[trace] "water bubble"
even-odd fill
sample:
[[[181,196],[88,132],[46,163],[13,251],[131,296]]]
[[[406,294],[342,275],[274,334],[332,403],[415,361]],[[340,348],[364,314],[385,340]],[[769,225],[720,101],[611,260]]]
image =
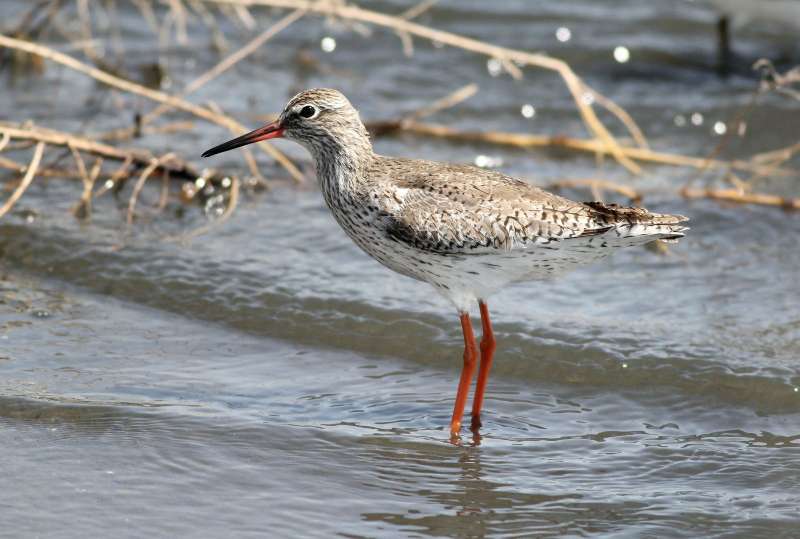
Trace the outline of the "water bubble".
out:
[[[560,42],[568,42],[571,38],[571,32],[569,28],[565,27],[559,27],[556,31],[555,35],[557,40]]]
[[[434,40],[431,42],[434,47],[435,48],[440,49],[444,47],[444,45],[441,41],[435,40]]]
[[[223,188],[230,188],[232,184],[232,180],[230,178],[226,177],[221,180],[221,184]]]
[[[474,164],[481,168],[493,168],[501,166],[503,163],[502,157],[484,155],[480,154],[475,157]]]
[[[530,104],[524,104],[521,108],[520,112],[523,117],[528,119],[532,118],[535,114],[535,108]]]
[[[113,188],[115,184],[113,180],[109,179],[104,183],[104,185],[105,189],[109,190]]]
[[[208,198],[205,203],[204,208],[206,215],[210,218],[218,218],[224,213],[225,209],[225,200],[224,195],[220,194]]]
[[[321,49],[325,52],[329,53],[334,51],[337,45],[336,41],[333,37],[327,36],[321,39],[320,45]]]
[[[690,120],[693,125],[698,126],[702,125],[704,120],[703,116],[700,112],[695,112],[690,116]]]
[[[26,214],[24,219],[27,224],[30,224],[34,222],[36,218],[35,214],[32,212]]]
[[[39,309],[32,312],[32,316],[36,318],[45,319],[50,317],[51,313],[48,311],[43,309]]]
[[[794,392],[800,392],[800,388],[796,387],[793,388]]]
[[[617,46],[613,52],[613,56],[615,60],[619,63],[625,63],[629,61],[630,57],[630,53],[629,49],[623,46]]]
[[[622,368],[628,368],[628,364],[626,363],[622,363]]]
[[[722,135],[726,133],[727,129],[727,127],[725,123],[721,121],[716,121],[713,127],[713,129],[714,133],[718,135]]]
[[[588,92],[584,92],[581,98],[584,104],[588,105],[592,105],[594,103],[595,99],[595,98],[592,92],[586,91]]]
[[[674,124],[678,127],[682,127],[686,125],[686,118],[682,115],[679,114],[674,117]]]
[[[202,177],[200,177],[195,180],[195,184],[198,189],[202,189],[205,187],[206,183],[206,179]]]
[[[487,61],[487,69],[489,73],[493,77],[498,77],[502,72],[503,68],[502,63],[498,58],[492,58]]]
[[[182,201],[187,202],[193,199],[196,195],[198,190],[193,183],[189,182],[184,182],[181,187],[181,193],[180,197]]]

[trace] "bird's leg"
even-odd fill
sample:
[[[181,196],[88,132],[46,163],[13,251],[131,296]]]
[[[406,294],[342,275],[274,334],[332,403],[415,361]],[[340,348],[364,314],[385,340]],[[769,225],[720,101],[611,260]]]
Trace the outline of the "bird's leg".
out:
[[[480,344],[480,365],[473,402],[472,412],[471,429],[476,432],[481,427],[480,415],[486,387],[493,358],[496,347],[496,342],[493,333],[487,305],[484,301],[479,301],[479,305],[482,325],[482,338]]]
[[[468,313],[464,312],[460,316],[465,346],[463,358],[464,363],[461,374],[450,427],[451,437],[458,437],[461,426],[461,422],[467,399],[477,360],[477,351],[472,327]]]

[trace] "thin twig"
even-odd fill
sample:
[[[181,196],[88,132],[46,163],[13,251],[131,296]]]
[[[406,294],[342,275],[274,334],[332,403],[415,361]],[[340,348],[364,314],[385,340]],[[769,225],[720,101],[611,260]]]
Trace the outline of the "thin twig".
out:
[[[423,118],[452,107],[472,97],[478,90],[477,84],[472,83],[462,87],[442,98],[437,100],[429,105],[421,108],[406,116],[401,121],[407,124],[412,123]]]
[[[22,180],[15,190],[0,209],[0,219],[7,214],[14,206],[27,189],[33,180],[41,160],[46,143],[40,141],[36,146],[30,163]]]
[[[241,134],[249,130],[232,118],[216,113],[209,109],[169,95],[120,78],[81,62],[72,57],[46,47],[0,34],[0,46],[20,50],[46,58],[66,66],[74,70],[85,74],[107,85],[171,106],[227,128],[237,134]],[[289,174],[297,181],[303,181],[303,175],[285,155],[269,144],[259,143],[260,147],[286,169]]]
[[[610,149],[598,139],[581,139],[563,136],[536,135],[523,133],[462,131],[438,124],[413,122],[405,125],[400,119],[393,121],[368,123],[367,126],[374,135],[378,136],[397,131],[405,131],[420,135],[436,137],[465,142],[476,142],[522,148],[555,147],[600,154],[610,153]],[[745,171],[770,173],[774,176],[793,176],[797,174],[796,170],[769,167],[743,160],[725,161],[654,151],[646,148],[620,146],[619,149],[628,159],[674,166],[683,166],[695,168],[731,168]]]
[[[26,141],[41,141],[50,145],[67,147],[72,146],[81,151],[109,159],[120,161],[132,160],[131,162],[143,166],[149,165],[154,158],[151,152],[140,149],[121,149],[85,138],[54,130],[33,126],[25,128],[12,124],[0,122],[0,133],[6,133],[13,139],[18,139]],[[195,179],[200,174],[196,169],[186,162],[174,156],[170,161],[159,164],[162,169],[169,169],[174,176]]]
[[[115,188],[118,181],[128,175],[128,169],[134,161],[132,156],[128,156],[121,165],[110,177],[104,184],[93,196],[97,198],[103,195],[110,190]],[[169,174],[169,169],[164,169],[165,174]]]
[[[624,153],[619,144],[599,119],[591,105],[584,100],[584,95],[587,90],[592,91],[572,70],[566,62],[549,56],[511,49],[483,42],[456,34],[435,29],[396,17],[338,2],[332,2],[292,0],[206,0],[213,3],[233,5],[258,5],[298,9],[304,9],[310,12],[373,24],[433,41],[497,59],[510,65],[534,66],[558,72],[564,81],[574,100],[582,118],[588,129],[607,147],[604,151],[610,154],[633,173],[640,173],[642,169]]]
[[[738,203],[743,204],[751,204],[773,206],[796,210],[800,209],[800,198],[787,198],[771,194],[746,192],[736,189],[696,189],[685,187],[679,191],[681,195],[687,198],[705,198]]]
[[[304,10],[297,10],[292,12],[261,33],[241,48],[192,81],[175,97],[180,99],[194,92],[250,55],[277,34],[302,17]],[[144,125],[151,122],[164,113],[174,107],[164,102],[152,111],[142,116],[140,124]]]
[[[147,180],[155,170],[159,168],[160,164],[173,158],[175,154],[168,153],[153,161],[148,167],[146,167],[138,179],[132,191],[129,201],[126,221],[128,226],[132,225],[134,218],[136,204],[141,191],[143,188]]]
[[[239,180],[234,178],[232,181],[228,198],[228,204],[222,214],[217,219],[206,225],[198,228],[180,237],[180,239],[185,240],[191,239],[207,233],[228,220],[236,208],[238,204],[240,189],[240,184]]]

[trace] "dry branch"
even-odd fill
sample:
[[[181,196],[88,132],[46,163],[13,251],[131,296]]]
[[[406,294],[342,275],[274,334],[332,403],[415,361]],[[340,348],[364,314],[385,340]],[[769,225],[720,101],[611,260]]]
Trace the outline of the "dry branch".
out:
[[[72,57],[46,47],[0,34],[0,46],[20,50],[46,58],[89,76],[98,81],[113,87],[162,103],[225,127],[238,135],[249,130],[232,118],[217,113],[207,108],[192,104],[186,101],[115,76],[81,62]],[[297,181],[302,181],[302,174],[287,157],[271,145],[264,143],[259,143],[260,147],[286,169],[289,174]]]
[[[590,132],[594,134],[603,147],[602,151],[611,155],[632,172],[637,173],[641,171],[640,167],[627,156],[619,144],[599,119],[591,105],[585,102],[583,98],[587,90],[596,94],[593,90],[580,79],[564,61],[549,56],[512,49],[490,44],[456,34],[438,30],[400,18],[333,1],[271,0],[204,0],[211,3],[249,6],[256,5],[306,10],[310,12],[389,28],[400,34],[411,35],[483,55],[500,60],[510,73],[514,74],[518,66],[533,66],[555,71],[562,77],[575,102],[583,120]],[[633,122],[632,118],[620,119],[625,126]],[[616,116],[619,108],[612,108],[608,110]]]
[[[31,161],[21,182],[12,194],[0,209],[0,219],[13,208],[16,203],[26,190],[31,183],[35,175],[42,157],[45,145],[44,142],[39,141],[36,146]]]
[[[225,58],[212,68],[193,80],[175,98],[182,98],[194,92],[238,63],[257,50],[273,37],[303,16],[303,10],[295,10],[264,31],[234,53]],[[141,126],[151,122],[167,111],[171,109],[172,105],[163,102],[159,107],[141,117]]]
[[[745,204],[750,204],[771,206],[775,206],[787,209],[800,210],[800,198],[787,198],[775,195],[760,193],[747,192],[737,189],[696,189],[685,187],[678,192],[683,196],[690,199],[701,198]]]
[[[558,135],[554,136],[490,131],[483,132],[469,131],[461,131],[442,125],[416,122],[406,123],[402,119],[379,122],[371,122],[366,125],[376,137],[399,131],[464,142],[477,142],[525,149],[546,147],[561,148],[598,154],[606,154],[611,151],[606,145],[596,139],[580,139]],[[729,168],[778,176],[792,176],[797,174],[795,170],[777,168],[743,160],[723,161],[654,151],[647,148],[620,146],[619,150],[630,160],[702,169],[709,168],[725,169]]]
[[[216,219],[210,223],[189,232],[183,236],[178,237],[166,238],[173,240],[178,239],[185,241],[205,234],[217,227],[229,219],[238,204],[240,189],[240,183],[238,179],[233,178],[231,184],[228,200],[228,204],[222,214]]]
[[[140,149],[122,149],[94,141],[87,138],[36,126],[29,126],[25,128],[12,124],[0,122],[0,133],[6,134],[12,139],[42,142],[55,146],[61,146],[67,148],[73,147],[77,150],[101,157],[118,161],[124,161],[129,160],[139,166],[148,166],[155,157],[149,151]],[[197,178],[200,174],[196,169],[186,162],[174,156],[171,160],[161,163],[160,167],[170,171],[173,175],[183,178]]]
[[[140,194],[147,180],[160,166],[163,163],[170,160],[175,157],[171,152],[165,155],[153,160],[144,170],[139,177],[133,189],[129,199],[126,221],[128,226],[132,225],[134,218],[136,205]]]

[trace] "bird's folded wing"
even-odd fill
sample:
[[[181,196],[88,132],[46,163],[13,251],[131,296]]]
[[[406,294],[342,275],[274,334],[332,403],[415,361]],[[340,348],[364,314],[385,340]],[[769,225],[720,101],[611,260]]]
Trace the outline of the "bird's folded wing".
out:
[[[468,253],[527,248],[534,245],[598,235],[614,230],[619,235],[654,235],[653,239],[680,237],[685,217],[650,213],[642,208],[629,208],[597,202],[578,203],[542,190],[525,182],[496,172],[470,167],[420,161],[396,160],[396,173],[392,181],[385,184],[387,231],[392,238],[428,251]]]
[[[611,227],[594,219],[596,212],[590,207],[546,192],[524,182],[496,173],[470,167],[448,167],[447,175],[424,173],[393,182],[386,197],[387,229],[391,237],[424,250],[446,252],[478,253],[488,250],[508,250],[605,232]]]

